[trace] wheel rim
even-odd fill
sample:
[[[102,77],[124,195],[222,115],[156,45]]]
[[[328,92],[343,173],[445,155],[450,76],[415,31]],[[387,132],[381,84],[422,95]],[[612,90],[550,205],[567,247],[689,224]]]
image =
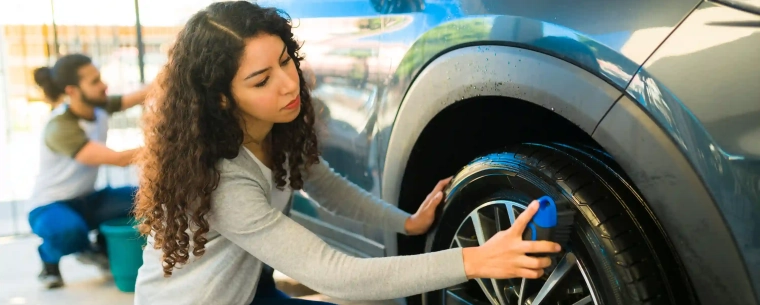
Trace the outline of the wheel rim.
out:
[[[586,305],[598,305],[597,294],[590,281],[587,269],[570,248],[562,256],[541,279],[473,279],[463,284],[448,288],[443,290],[443,304],[466,304],[523,305],[558,304],[557,301],[563,301],[559,304]],[[483,204],[471,212],[459,225],[449,247],[471,247],[481,245],[498,232],[509,228],[522,211],[527,208],[523,203],[507,200],[494,200]]]

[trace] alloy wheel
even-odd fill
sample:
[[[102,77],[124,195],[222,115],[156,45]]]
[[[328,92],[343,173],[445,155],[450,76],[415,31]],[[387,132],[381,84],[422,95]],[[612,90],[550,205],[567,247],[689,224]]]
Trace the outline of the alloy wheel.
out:
[[[600,305],[597,299],[598,294],[594,289],[584,264],[571,249],[565,249],[559,259],[546,269],[543,277],[538,279],[475,279],[443,290],[443,298],[444,304],[467,304],[478,305],[482,304],[501,305],[540,305],[544,304],[559,305]],[[527,208],[524,204],[508,200],[494,200],[485,203],[476,208],[461,222],[450,244],[450,248],[459,247],[472,247],[481,245],[498,232],[509,228],[522,211]]]

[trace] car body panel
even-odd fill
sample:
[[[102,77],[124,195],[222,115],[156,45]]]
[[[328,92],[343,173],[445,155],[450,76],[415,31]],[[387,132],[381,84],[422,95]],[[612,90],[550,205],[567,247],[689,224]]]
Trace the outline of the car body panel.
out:
[[[516,45],[552,54],[573,62],[623,89],[644,61],[699,1],[685,0],[663,2],[659,1],[641,1],[611,2],[603,0],[590,0],[579,2],[548,0],[536,1],[496,0],[425,1],[425,9],[420,12],[389,14],[384,18],[384,33],[379,38],[381,44],[380,55],[382,61],[388,61],[388,88],[381,101],[381,122],[384,127],[391,124],[406,91],[421,69],[434,58],[450,49],[471,44],[497,44]],[[586,10],[595,11],[589,15]],[[566,38],[557,42],[558,37]]]
[[[691,277],[692,284],[702,304],[757,304],[752,299],[745,268],[730,232],[718,209],[701,180],[679,148],[638,103],[627,96],[623,96],[610,110],[594,133],[593,138],[613,156],[645,198],[652,212],[657,216]]]
[[[693,12],[645,64],[626,90],[669,136],[697,172],[717,206],[718,212],[730,229],[734,247],[738,247],[756,291],[760,291],[760,192],[760,68],[760,16],[722,5],[706,2]],[[723,249],[715,247],[714,252],[721,253]],[[734,276],[738,278],[745,278],[744,274]]]

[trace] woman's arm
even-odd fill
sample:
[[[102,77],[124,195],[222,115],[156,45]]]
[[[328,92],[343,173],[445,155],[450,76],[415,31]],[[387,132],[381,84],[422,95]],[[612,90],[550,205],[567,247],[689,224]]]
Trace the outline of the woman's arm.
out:
[[[210,227],[265,263],[313,289],[328,296],[349,300],[377,300],[404,297],[459,284],[467,280],[463,259],[463,250],[459,248],[420,255],[374,258],[358,258],[347,255],[332,248],[311,232],[270,206],[259,184],[242,171],[223,171],[218,188],[214,191],[212,209],[208,219]]]
[[[408,234],[404,228],[405,222],[412,215],[380,199],[339,175],[332,170],[324,159],[320,158],[320,163],[311,166],[305,174],[304,190],[324,208],[329,211],[348,218],[380,227],[386,230],[403,234]]]

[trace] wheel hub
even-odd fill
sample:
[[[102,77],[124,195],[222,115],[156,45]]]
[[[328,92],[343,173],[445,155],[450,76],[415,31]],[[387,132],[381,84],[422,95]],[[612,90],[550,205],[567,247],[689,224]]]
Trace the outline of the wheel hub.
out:
[[[570,249],[563,253],[560,259],[552,262],[552,266],[545,270],[545,275],[540,279],[473,279],[463,284],[445,289],[443,299],[445,304],[481,304],[504,305],[538,305],[549,304],[554,305],[565,304],[572,305],[599,304],[585,268]],[[459,247],[472,247],[481,245],[498,232],[510,228],[520,213],[526,209],[526,204],[508,200],[494,200],[485,203],[473,210],[460,224],[450,244],[450,248]]]

